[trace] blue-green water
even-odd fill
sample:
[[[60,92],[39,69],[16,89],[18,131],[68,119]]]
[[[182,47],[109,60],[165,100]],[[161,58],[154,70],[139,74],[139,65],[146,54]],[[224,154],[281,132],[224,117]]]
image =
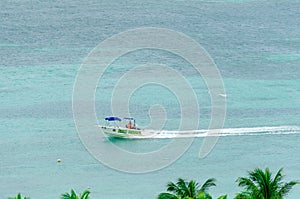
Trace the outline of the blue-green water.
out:
[[[216,62],[224,81],[227,98],[227,111],[225,129],[266,127],[275,126],[299,126],[300,104],[300,2],[296,1],[140,1],[98,1],[94,0],[82,1],[4,1],[0,2],[0,103],[0,198],[6,198],[20,192],[33,198],[59,198],[59,195],[73,188],[79,191],[89,187],[92,193],[92,198],[154,198],[165,189],[166,183],[179,177],[192,178],[201,182],[210,177],[216,177],[218,186],[210,190],[214,196],[228,193],[231,199],[239,189],[235,181],[238,176],[246,175],[246,171],[258,167],[269,167],[274,170],[284,167],[288,179],[300,180],[299,130],[274,134],[257,131],[253,136],[222,136],[211,153],[204,159],[198,159],[199,149],[204,138],[196,138],[190,149],[177,161],[168,167],[157,171],[145,174],[129,174],[110,169],[97,161],[89,154],[79,139],[73,119],[72,108],[73,85],[80,66],[85,57],[98,43],[115,34],[132,28],[145,27],[169,28],[183,33],[191,37],[202,45]],[[193,71],[188,71],[180,60],[166,59],[158,52],[145,51],[136,56],[131,55],[115,62],[116,70],[111,69],[100,82],[96,94],[96,108],[99,120],[110,113],[109,107],[104,104],[108,102],[112,86],[124,72],[135,64],[157,60],[170,65],[179,70],[193,83],[193,87],[199,99],[201,114],[200,126],[207,127],[210,111],[209,95],[202,81],[194,77]],[[165,106],[169,114],[166,128],[172,129],[177,127],[180,115],[177,108],[178,104],[171,93],[161,91],[164,98],[159,98],[151,92],[155,88],[150,86],[139,90],[133,95],[131,103],[132,114],[137,116],[143,126],[149,122],[148,113],[149,105],[159,102]],[[118,146],[131,151],[150,151],[165,145],[170,140],[160,139],[146,139],[148,140],[112,141]],[[288,198],[299,198],[300,188],[296,186]],[[63,161],[59,164],[55,162],[58,158]],[[108,140],[98,140],[105,144]]]

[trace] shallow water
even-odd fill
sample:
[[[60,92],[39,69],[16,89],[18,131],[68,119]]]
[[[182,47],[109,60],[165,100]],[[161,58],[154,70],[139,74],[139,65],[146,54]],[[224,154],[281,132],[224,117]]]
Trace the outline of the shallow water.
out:
[[[300,42],[299,1],[293,1],[163,1],[150,1],[146,2],[132,1],[51,1],[19,1],[1,1],[0,21],[1,25],[0,40],[0,198],[6,198],[20,192],[33,198],[59,198],[60,194],[69,191],[72,187],[78,191],[90,187],[92,198],[154,198],[164,190],[167,182],[182,177],[188,179],[192,178],[201,182],[210,177],[218,178],[217,187],[210,189],[214,196],[228,193],[231,199],[239,189],[235,180],[240,176],[246,175],[246,171],[259,167],[269,166],[274,172],[283,166],[286,180],[300,180],[299,132],[300,96],[299,46]],[[139,27],[156,27],[167,28],[182,32],[200,43],[208,52],[214,60],[222,75],[226,91],[227,110],[224,131],[211,153],[204,159],[198,159],[200,147],[205,137],[201,137],[201,130],[191,146],[179,159],[169,166],[154,172],[143,174],[130,174],[114,170],[95,160],[86,149],[80,140],[74,124],[72,106],[73,85],[81,64],[90,51],[103,40],[122,31]],[[144,50],[125,56],[113,63],[99,82],[96,92],[96,110],[99,123],[103,123],[102,118],[111,114],[109,103],[114,86],[123,74],[139,64],[155,63],[166,64],[181,72],[190,83],[197,97],[200,111],[199,129],[207,129],[210,121],[211,107],[210,95],[204,82],[184,60],[164,52],[152,50]],[[159,104],[165,108],[167,119],[163,125],[165,131],[177,130],[180,125],[181,114],[178,100],[168,89],[155,85],[143,86],[133,94],[130,103],[130,113],[137,117],[140,127],[152,126],[148,110],[152,105]],[[174,139],[112,140],[98,138],[102,145],[112,143],[122,149],[138,153],[155,151],[171,143]],[[158,122],[164,114],[158,109],[153,111],[152,123]],[[288,197],[292,199],[300,195],[300,188],[296,186]],[[62,160],[61,164],[56,163],[57,158]]]

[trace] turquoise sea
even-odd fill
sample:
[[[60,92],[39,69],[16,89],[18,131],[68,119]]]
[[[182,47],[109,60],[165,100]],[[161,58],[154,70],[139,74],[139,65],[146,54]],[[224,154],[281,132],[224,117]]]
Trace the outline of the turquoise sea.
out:
[[[32,198],[48,199],[59,198],[61,193],[67,192],[72,188],[79,192],[87,188],[91,189],[91,198],[124,199],[138,198],[143,199],[156,198],[159,193],[166,190],[166,183],[181,177],[188,179],[194,179],[202,183],[208,178],[213,177],[217,179],[217,186],[211,189],[212,195],[216,197],[226,193],[231,199],[240,189],[235,181],[239,176],[245,176],[247,171],[259,167],[270,167],[274,172],[283,166],[286,180],[300,180],[300,19],[300,2],[296,0],[275,1],[255,0],[167,0],[163,1],[77,0],[64,1],[50,0],[1,0],[0,6],[0,198],[6,198],[21,193]],[[80,140],[74,123],[72,105],[73,87],[81,65],[91,50],[104,40],[116,34],[131,29],[145,27],[165,28],[184,33],[199,43],[211,56],[221,73],[226,91],[226,115],[224,127],[227,133],[220,137],[212,152],[202,160],[197,156],[204,137],[197,137],[191,146],[177,161],[166,167],[152,172],[137,174],[127,173],[113,169],[96,160],[88,151]],[[114,62],[99,82],[96,92],[95,106],[99,123],[103,123],[102,118],[111,114],[110,103],[112,90],[122,75],[138,64],[157,63],[165,64],[180,72],[190,82],[198,100],[200,111],[200,130],[208,127],[211,110],[210,93],[201,79],[184,60],[164,52],[147,49],[123,57]],[[171,92],[158,85],[143,86],[135,92],[130,100],[130,113],[137,118],[140,126],[147,126],[150,122],[148,111],[151,105],[159,104],[164,107],[167,115],[165,130],[175,130],[180,122],[179,103]],[[112,143],[122,149],[134,152],[146,152],[161,149],[174,139],[112,140],[99,138],[99,143],[104,144]],[[295,186],[288,198],[295,199],[300,196],[300,186]],[[62,163],[57,163],[57,159],[61,159]],[[145,74],[149,71],[141,71]]]

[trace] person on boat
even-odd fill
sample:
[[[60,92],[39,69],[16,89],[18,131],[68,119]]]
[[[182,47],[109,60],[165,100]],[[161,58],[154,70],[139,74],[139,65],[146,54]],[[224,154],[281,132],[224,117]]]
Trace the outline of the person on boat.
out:
[[[126,126],[126,128],[131,129],[132,128],[132,124],[130,120],[129,122]]]
[[[131,128],[132,129],[137,129],[135,122]]]

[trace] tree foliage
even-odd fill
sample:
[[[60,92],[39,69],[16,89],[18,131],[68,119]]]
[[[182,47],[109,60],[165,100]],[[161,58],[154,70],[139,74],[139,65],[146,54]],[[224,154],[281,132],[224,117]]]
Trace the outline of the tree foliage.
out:
[[[188,182],[184,180],[180,177],[176,183],[170,182],[167,185],[167,192],[162,193],[158,195],[158,199],[212,199],[212,197],[208,192],[209,188],[216,186],[215,182],[217,181],[213,178],[211,178],[205,181],[205,182],[201,187],[199,183],[195,182],[197,181],[192,180]],[[227,196],[222,196],[218,198],[221,199],[226,199]]]
[[[22,199],[21,193],[18,193],[16,197],[11,197],[8,199]],[[28,197],[24,197],[24,199],[31,199]]]
[[[88,190],[84,190],[83,193],[78,196],[72,188],[71,193],[65,193],[61,195],[61,199],[89,199],[89,197],[90,191]]]
[[[283,182],[284,175],[282,173],[282,168],[277,172],[274,178],[273,179],[271,171],[267,167],[264,172],[262,169],[257,168],[252,171],[248,172],[248,177],[239,177],[237,180],[239,186],[244,187],[244,191],[236,195],[235,199],[281,199],[289,193],[293,186],[299,183],[298,181]]]

